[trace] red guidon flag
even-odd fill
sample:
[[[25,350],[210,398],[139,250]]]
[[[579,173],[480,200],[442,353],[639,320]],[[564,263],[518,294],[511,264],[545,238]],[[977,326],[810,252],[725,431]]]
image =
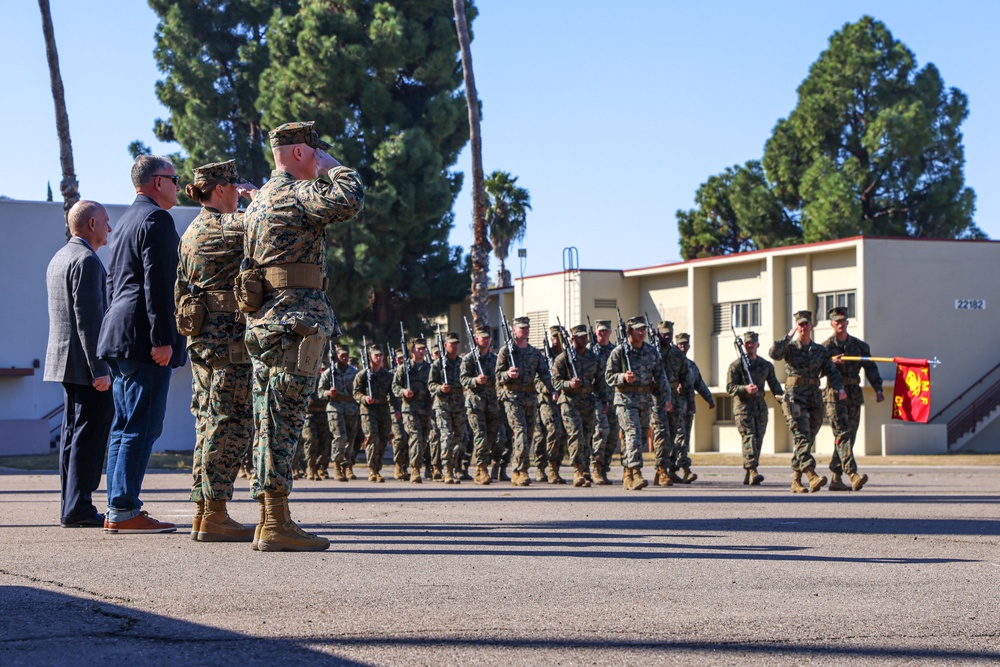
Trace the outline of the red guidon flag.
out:
[[[892,418],[897,420],[927,423],[930,412],[930,386],[929,363],[927,359],[912,359],[895,357],[893,361],[897,364],[896,376],[893,395]]]

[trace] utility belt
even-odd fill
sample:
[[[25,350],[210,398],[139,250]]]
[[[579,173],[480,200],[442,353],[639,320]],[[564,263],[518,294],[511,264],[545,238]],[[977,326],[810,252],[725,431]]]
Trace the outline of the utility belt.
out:
[[[231,365],[249,364],[251,360],[243,340],[228,343],[228,346],[220,346],[216,348],[215,356],[209,360],[209,365],[214,369],[219,369]]]
[[[514,391],[531,394],[537,393],[534,383],[529,384],[512,382],[505,382],[504,387],[509,391]]]
[[[820,382],[819,379],[794,376],[786,378],[785,387],[804,386],[819,386]]]
[[[363,407],[378,405],[388,405],[388,399],[384,398],[374,398],[370,404],[366,401],[359,404]]]
[[[622,393],[628,393],[645,394],[652,393],[652,385],[624,385],[622,386],[616,386],[615,391]]]
[[[307,326],[303,321],[296,319],[293,328],[294,343],[284,350],[279,365],[285,371],[291,374],[312,377],[318,377],[328,337],[319,333],[319,325],[315,324],[311,327]]]
[[[329,399],[329,403],[349,403],[356,404],[355,399],[350,395],[345,395],[339,392],[335,397]]]
[[[567,395],[578,396],[588,395],[592,394],[594,390],[592,386],[585,386],[587,387],[573,388],[568,388],[563,391],[563,394]]]
[[[258,266],[248,257],[241,265],[241,270],[236,279],[234,291],[241,311],[245,313],[254,313],[262,307],[264,294],[280,289],[292,289],[296,288],[326,290],[329,284],[324,266],[307,263],[289,263],[264,266]]]
[[[842,378],[842,382],[844,386],[860,386],[860,378]]]
[[[230,290],[213,290],[204,292],[206,304],[209,313],[238,313],[239,309],[235,294]]]

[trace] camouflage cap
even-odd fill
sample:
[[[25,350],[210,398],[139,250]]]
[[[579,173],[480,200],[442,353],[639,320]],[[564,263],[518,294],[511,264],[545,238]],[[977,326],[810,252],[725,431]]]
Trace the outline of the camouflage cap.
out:
[[[315,149],[327,150],[331,145],[321,140],[314,127],[315,121],[307,121],[303,122],[292,122],[283,124],[269,132],[271,148],[282,146],[300,144],[305,144]]]
[[[597,320],[595,326],[595,331],[611,330],[611,320]]]
[[[847,308],[840,306],[833,308],[828,312],[828,319],[832,321],[840,321],[848,319]]]
[[[574,337],[579,337],[588,336],[589,332],[587,326],[583,324],[579,324],[571,328],[571,332]]]
[[[550,334],[556,335],[560,334],[562,330],[560,326],[556,325],[551,325],[548,330]]]
[[[193,169],[194,177],[194,184],[197,185],[218,181],[225,181],[231,183],[237,183],[242,181],[236,169],[235,160],[230,160],[223,162],[211,163]]]
[[[369,348],[369,356],[383,356],[384,354],[381,348],[377,346],[373,346]]]
[[[491,329],[487,326],[483,325],[477,325],[474,329],[474,335],[477,336],[487,336],[487,337],[492,335]]]
[[[803,322],[807,322],[812,323],[812,312],[805,310],[794,312],[793,318],[796,325]]]
[[[681,342],[690,344],[690,335],[687,333],[678,333],[675,337],[675,342],[678,344],[683,343]]]
[[[530,318],[526,317],[517,317],[513,319],[513,327],[524,327],[522,328],[530,327]]]
[[[444,336],[444,341],[447,343],[459,343],[460,339],[459,334],[455,332],[447,332]]]
[[[668,334],[672,334],[674,326],[674,323],[670,321],[660,321],[657,328],[660,334],[666,335]]]
[[[627,326],[629,330],[647,327],[647,323],[644,317],[640,316],[636,316],[631,318],[627,321]]]
[[[759,337],[757,333],[753,331],[745,331],[743,337],[744,343],[751,343],[751,342],[755,343],[759,342]]]
[[[341,345],[337,345],[334,347],[335,353],[337,355],[345,353],[350,354],[350,350],[345,346]]]
[[[427,344],[426,339],[417,337],[411,340],[410,343],[410,347],[414,350],[420,348],[427,349]]]

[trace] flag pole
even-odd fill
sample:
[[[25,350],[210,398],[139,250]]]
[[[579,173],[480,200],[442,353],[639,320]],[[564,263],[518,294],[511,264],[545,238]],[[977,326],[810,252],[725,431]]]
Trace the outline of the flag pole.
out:
[[[907,359],[896,357],[874,357],[852,356],[841,356],[842,361],[878,362],[895,363],[904,362],[919,365],[929,365],[936,366],[943,363],[935,357],[934,359]]]

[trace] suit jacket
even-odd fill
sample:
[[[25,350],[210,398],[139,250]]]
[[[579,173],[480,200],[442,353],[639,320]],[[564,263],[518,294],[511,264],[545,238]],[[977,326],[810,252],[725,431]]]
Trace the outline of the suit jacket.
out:
[[[107,304],[105,288],[106,272],[100,260],[88,244],[78,237],[74,237],[54,255],[47,268],[46,277],[48,296],[49,332],[43,380],[90,386],[94,378],[109,375],[111,370],[106,362],[97,357],[97,344]]]
[[[107,288],[110,304],[99,339],[98,354],[101,359],[124,358],[152,363],[151,350],[153,346],[172,345],[171,367],[182,367],[187,361],[186,338],[178,334],[174,314],[174,282],[176,278],[179,239],[171,216],[146,195],[138,195],[134,203],[124,212],[111,236]]]

